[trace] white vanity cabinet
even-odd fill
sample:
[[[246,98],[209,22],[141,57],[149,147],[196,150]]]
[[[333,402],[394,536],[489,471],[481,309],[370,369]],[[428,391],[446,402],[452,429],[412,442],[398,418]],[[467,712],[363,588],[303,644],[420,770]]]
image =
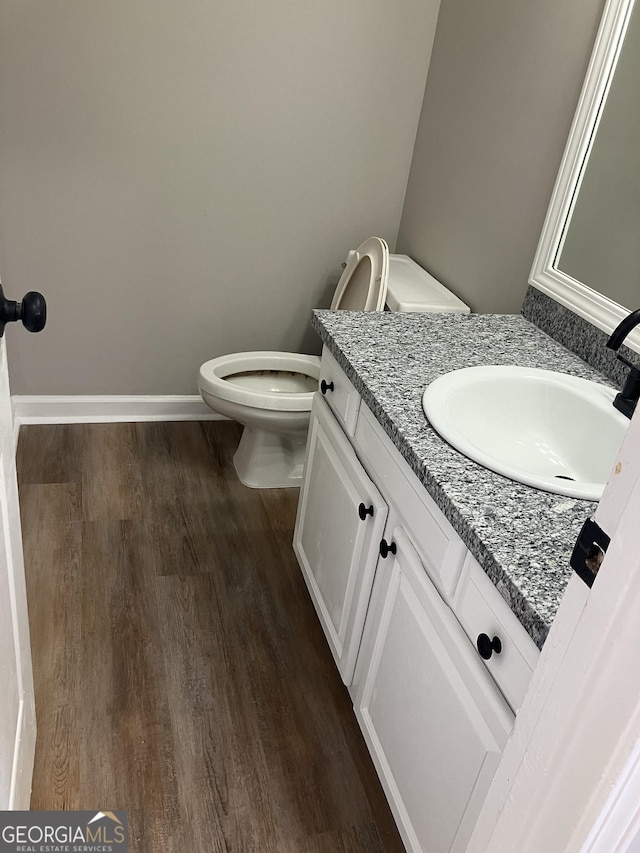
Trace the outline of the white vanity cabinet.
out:
[[[312,599],[343,680],[347,684],[351,683],[371,590],[379,546],[387,515],[387,505],[359,462],[354,451],[337,422],[321,398],[317,396],[314,402],[308,439],[304,479],[301,490],[294,536],[294,548]]]
[[[333,358],[324,351],[321,372],[326,384],[314,401],[293,546],[335,660],[354,701],[354,709],[407,849],[416,853],[445,853],[464,850],[513,725],[515,708],[519,706],[537,658],[537,650],[523,628],[364,403]],[[485,661],[479,653],[476,634],[499,635],[507,654]]]
[[[354,680],[354,709],[405,843],[409,851],[463,851],[511,730],[513,716],[448,606],[437,592],[407,534],[392,516],[384,539],[395,552],[380,560]]]

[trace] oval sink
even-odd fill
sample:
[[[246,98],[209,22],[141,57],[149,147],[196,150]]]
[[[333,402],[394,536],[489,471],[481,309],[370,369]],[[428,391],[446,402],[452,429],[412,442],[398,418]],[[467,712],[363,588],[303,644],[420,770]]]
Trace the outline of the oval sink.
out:
[[[444,439],[463,454],[484,466],[513,480],[553,493],[598,501],[609,476],[629,422],[612,404],[616,391],[598,383],[551,371],[511,366],[466,367],[433,380],[423,394],[422,405],[429,422]]]

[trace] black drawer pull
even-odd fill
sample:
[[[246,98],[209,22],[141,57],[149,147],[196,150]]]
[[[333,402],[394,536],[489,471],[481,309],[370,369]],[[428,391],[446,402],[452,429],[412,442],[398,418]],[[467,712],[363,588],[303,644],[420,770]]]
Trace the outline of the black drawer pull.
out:
[[[502,651],[502,644],[500,638],[495,635],[492,640],[485,632],[478,635],[476,644],[480,656],[485,660],[489,660],[494,652],[499,655]]]
[[[329,384],[323,379],[320,384],[320,388],[322,395],[326,395],[327,391],[334,392],[334,384],[332,380]]]
[[[362,521],[365,521],[368,515],[373,517],[374,511],[373,504],[367,508],[364,503],[360,502],[358,509],[358,513],[359,517]]]
[[[385,539],[383,538],[380,543],[379,552],[381,557],[386,559],[389,553],[396,554],[397,552],[397,547],[395,542],[387,543]]]

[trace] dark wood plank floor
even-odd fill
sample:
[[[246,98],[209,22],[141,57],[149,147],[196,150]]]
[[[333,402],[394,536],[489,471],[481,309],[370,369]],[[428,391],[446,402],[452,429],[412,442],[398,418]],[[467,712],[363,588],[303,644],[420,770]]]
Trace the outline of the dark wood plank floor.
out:
[[[21,428],[18,462],[38,725],[32,809],[128,809],[132,851],[326,853],[403,850],[353,714],[350,699],[338,676],[291,548],[297,490],[251,490],[239,484],[230,461],[240,434],[233,423],[154,423],[144,424],[31,426]]]

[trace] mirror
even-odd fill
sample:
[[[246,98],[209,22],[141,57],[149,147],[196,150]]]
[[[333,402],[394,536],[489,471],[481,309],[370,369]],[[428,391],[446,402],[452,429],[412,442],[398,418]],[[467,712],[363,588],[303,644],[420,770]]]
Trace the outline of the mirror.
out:
[[[640,9],[635,9],[630,16],[626,33],[588,158],[588,167],[584,168],[569,223],[565,230],[557,261],[558,268],[597,291],[606,295],[622,306],[632,309],[640,306],[640,100],[638,88],[640,81]]]
[[[608,334],[630,310],[640,307],[640,100],[637,95],[640,76],[640,8],[634,13],[634,0],[608,0],[549,208],[530,277],[531,284]],[[624,343],[640,353],[640,330],[636,330]]]

